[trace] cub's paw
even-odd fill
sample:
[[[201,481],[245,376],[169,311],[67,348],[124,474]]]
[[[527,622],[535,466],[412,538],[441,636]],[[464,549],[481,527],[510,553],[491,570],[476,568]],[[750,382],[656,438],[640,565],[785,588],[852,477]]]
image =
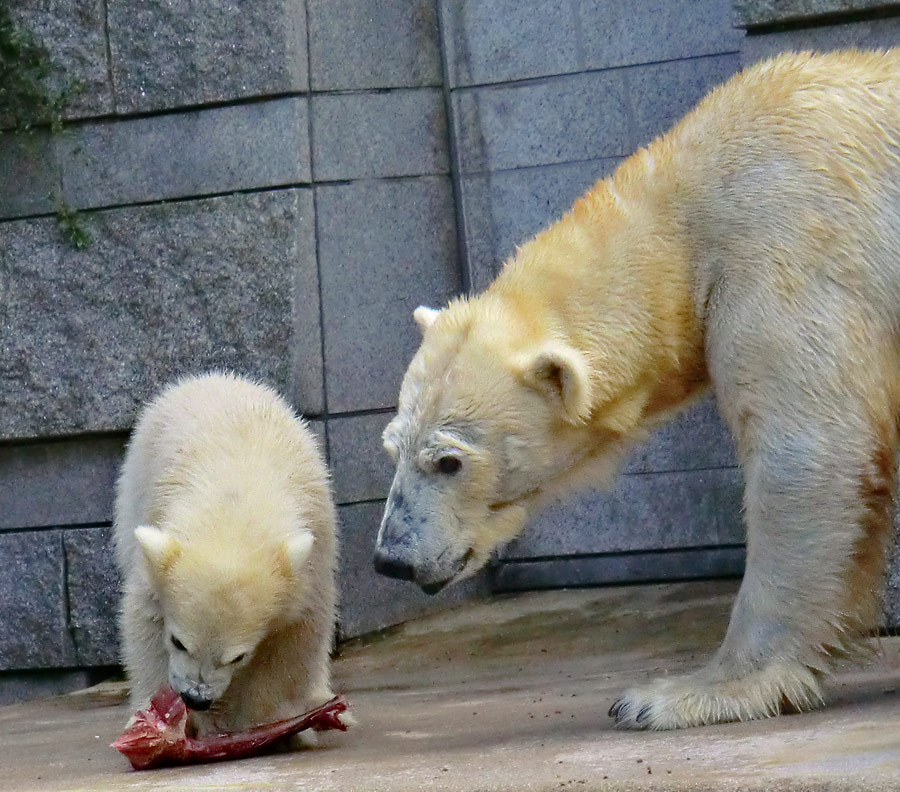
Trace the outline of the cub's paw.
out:
[[[319,745],[319,738],[317,732],[310,729],[294,734],[287,738],[287,743],[286,748],[290,750],[303,750],[315,748]]]
[[[815,674],[800,664],[771,666],[738,679],[712,682],[703,678],[702,673],[681,677],[657,679],[648,685],[627,690],[612,706],[609,714],[620,728],[663,730],[772,717],[781,713],[784,708],[800,711],[810,709],[822,703],[821,689]]]
[[[353,713],[348,711],[344,711],[337,716],[338,720],[347,728],[358,726],[359,722]]]

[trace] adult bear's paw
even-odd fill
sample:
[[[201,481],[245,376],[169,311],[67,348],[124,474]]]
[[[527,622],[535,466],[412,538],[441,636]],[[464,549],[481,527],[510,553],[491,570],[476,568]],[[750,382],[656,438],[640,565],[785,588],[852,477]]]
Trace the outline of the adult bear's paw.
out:
[[[663,730],[710,724],[772,717],[786,710],[804,711],[822,704],[821,688],[815,673],[801,664],[778,663],[736,679],[711,681],[706,671],[682,677],[660,678],[647,685],[627,690],[612,706],[609,714],[620,728]]]

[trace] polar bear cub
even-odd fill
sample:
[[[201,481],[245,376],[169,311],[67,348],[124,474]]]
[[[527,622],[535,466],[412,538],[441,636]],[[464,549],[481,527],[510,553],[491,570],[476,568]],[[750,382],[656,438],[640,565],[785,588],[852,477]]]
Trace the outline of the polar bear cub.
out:
[[[156,691],[168,681],[191,709],[191,723],[198,734],[239,729],[297,714],[332,697],[329,660],[335,612],[336,518],[325,464],[313,434],[272,389],[233,375],[211,374],[185,379],[165,389],[141,414],[132,437],[117,487],[114,543],[124,583],[120,622],[123,655],[134,709],[145,707]]]

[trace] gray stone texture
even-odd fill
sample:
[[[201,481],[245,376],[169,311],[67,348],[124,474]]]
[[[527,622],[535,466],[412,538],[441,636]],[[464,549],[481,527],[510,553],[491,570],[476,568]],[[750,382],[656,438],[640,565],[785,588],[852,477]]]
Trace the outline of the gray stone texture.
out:
[[[627,461],[624,469],[625,473],[670,472],[737,467],[737,458],[731,433],[721,420],[714,398],[709,396],[673,420],[657,429],[648,441],[634,450]]]
[[[63,534],[64,551],[66,562],[66,582],[68,594],[70,632],[74,641],[77,665],[86,666],[115,665],[118,661],[118,635],[116,615],[118,611],[120,595],[119,575],[115,563],[111,529],[106,527],[67,530]]]
[[[465,173],[506,169],[627,155],[632,149],[628,113],[628,99],[621,70],[551,78],[535,83],[456,90],[453,95],[454,112],[461,170]]]
[[[742,46],[741,61],[743,66],[786,51],[799,51],[810,50],[825,52],[847,48],[871,49],[888,48],[900,45],[900,16],[896,17],[823,27],[808,27],[761,35],[746,36]]]
[[[482,289],[489,283],[516,246],[560,216],[598,179],[609,174],[625,155],[669,129],[713,87],[737,72],[740,58],[731,54],[690,59],[583,75],[565,76],[523,85],[458,90],[453,93],[461,168],[462,220],[466,236],[466,262],[473,288]],[[534,168],[554,162],[556,167]]]
[[[376,574],[373,567],[374,545],[384,506],[384,502],[370,502],[339,507],[341,538],[340,568],[338,579],[340,590],[340,609],[339,636],[342,640],[391,626],[426,612],[440,609],[476,596],[483,596],[488,593],[488,581],[486,573],[482,573],[467,581],[453,586],[434,596],[428,596],[411,583],[389,579]]]
[[[249,2],[234,0],[209,0],[199,3],[182,0],[107,0],[109,39],[111,65],[116,97],[115,108],[118,113],[154,110],[308,90],[305,0],[256,0]]]
[[[837,14],[860,12],[891,7],[900,7],[900,3],[877,0],[733,0],[736,25],[743,27],[749,27],[779,23],[814,20],[819,17]]]
[[[88,687],[98,681],[90,670],[38,670],[0,673],[0,706],[28,700],[56,696]]]
[[[741,517],[743,482],[738,468],[715,469],[664,473],[631,474],[622,476],[610,492],[591,492],[583,493],[551,506],[531,520],[524,534],[499,553],[502,560],[664,549],[681,549],[726,544],[740,544],[745,540]]]
[[[61,193],[61,174],[56,155],[56,140],[48,133],[38,129],[28,133],[0,132],[0,219],[13,218],[53,211],[55,200]]]
[[[442,75],[436,0],[307,0],[309,14],[310,78],[312,89],[317,91],[401,87],[435,86],[441,84]]]
[[[32,32],[41,42],[48,52],[52,68],[48,87],[55,94],[63,93],[67,100],[64,115],[69,118],[103,115],[113,112],[114,103],[107,52],[105,29],[105,0],[79,0],[75,2],[49,2],[45,0],[11,0],[8,4],[13,19],[19,26]]]
[[[328,411],[335,413],[394,406],[403,372],[420,341],[411,313],[419,303],[443,304],[459,290],[453,197],[449,178],[440,176],[382,181],[365,181],[316,187],[317,215]]]
[[[124,452],[125,436],[114,436],[58,440],[21,445],[3,444],[0,448],[0,530],[45,527],[108,522],[112,520],[115,481]]]
[[[623,70],[627,93],[633,108],[635,147],[645,145],[659,135],[668,131],[714,87],[725,81],[740,69],[740,57],[736,54],[689,59]]]
[[[324,455],[327,448],[327,442],[326,421],[323,419],[308,420],[307,425],[309,429],[315,436]]]
[[[391,411],[365,415],[328,419],[328,430],[331,467],[337,503],[350,503],[386,498],[394,472],[394,466],[384,449],[381,440],[382,431],[395,414]]]
[[[744,571],[746,551],[743,547],[719,547],[685,550],[563,558],[498,564],[493,576],[493,590],[500,592],[526,590],[609,585],[613,584],[729,577],[740,577]]]
[[[900,633],[900,540],[900,516],[895,503],[894,524],[894,542],[884,583],[883,596],[884,624],[894,633]]]
[[[3,604],[3,617],[0,621],[0,671],[75,665],[77,660],[74,642],[68,628],[65,604],[65,573],[61,533],[56,531],[0,533],[0,600]]]
[[[525,3],[514,0],[441,0],[441,8],[449,85],[454,86],[501,82],[580,71],[584,68],[579,26],[573,3],[556,0],[535,0]]]
[[[540,1],[523,3],[512,0],[442,0],[442,14],[450,84],[454,87],[476,84],[494,83],[738,51],[743,32],[733,27],[731,0],[694,0],[690,2],[673,2],[669,0],[629,0],[625,3],[605,0]]]
[[[222,193],[238,190],[306,183],[311,181],[306,98],[289,98],[225,107],[111,122],[85,124],[69,131],[58,139],[65,200],[75,208],[87,208]]]
[[[579,12],[579,22],[584,42],[586,69],[596,69],[738,52],[744,33],[733,27],[732,0],[690,0],[686,3],[669,0],[627,0],[623,2],[610,2],[606,0],[574,0]]]
[[[132,422],[139,405],[168,380],[180,374],[213,368],[229,368],[258,377],[280,388],[299,409],[310,414],[322,412],[322,381],[312,200],[309,190],[285,190],[92,213],[84,217],[94,240],[85,250],[75,251],[62,238],[53,220],[14,221],[4,226],[5,243],[0,256],[0,412],[0,437],[7,439],[126,429]]]
[[[443,95],[439,89],[424,88],[349,94],[342,93],[317,95],[312,98],[313,140],[313,165],[317,181],[446,173],[449,168],[447,146],[447,126]]]
[[[562,216],[576,199],[582,195],[599,179],[611,173],[621,158],[607,159],[468,175],[461,178],[462,215],[467,241],[467,253],[470,281],[474,290],[482,290],[491,282],[507,259],[514,254],[515,248]]]

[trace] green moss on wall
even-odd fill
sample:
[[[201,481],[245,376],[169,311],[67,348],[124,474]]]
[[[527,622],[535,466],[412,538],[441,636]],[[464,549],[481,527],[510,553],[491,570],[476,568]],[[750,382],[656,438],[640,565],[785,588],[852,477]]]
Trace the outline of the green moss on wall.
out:
[[[0,4],[0,124],[20,130],[28,130],[38,126],[48,126],[54,131],[61,131],[63,112],[78,86],[72,81],[62,90],[55,90],[50,83],[52,64],[48,51],[40,41],[28,30],[16,25],[9,10]]]
[[[53,66],[48,50],[32,32],[16,24],[7,8],[0,4],[0,135],[4,129],[28,133],[38,127],[48,127],[53,134],[63,131],[63,113],[71,99],[81,86],[71,79],[62,90],[54,89],[51,82]],[[84,249],[90,242],[90,236],[84,226],[83,218],[71,207],[56,196],[56,218],[64,238],[76,249]]]

